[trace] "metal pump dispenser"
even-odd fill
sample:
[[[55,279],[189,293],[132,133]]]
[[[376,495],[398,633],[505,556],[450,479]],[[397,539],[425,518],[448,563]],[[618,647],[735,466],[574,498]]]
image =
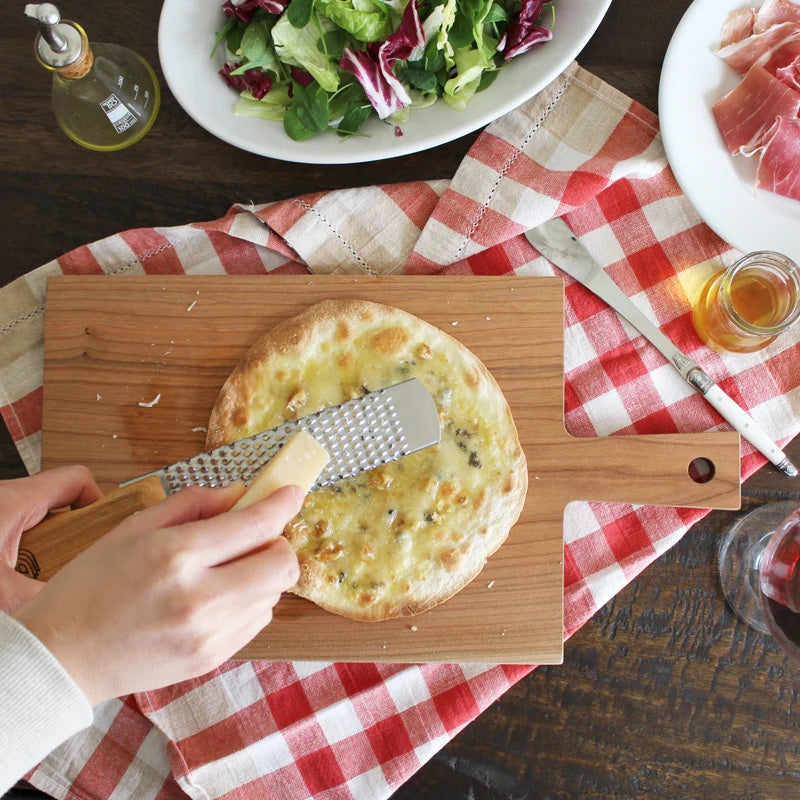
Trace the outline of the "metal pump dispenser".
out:
[[[80,57],[83,46],[83,35],[72,23],[61,21],[61,16],[57,7],[49,2],[40,4],[28,4],[25,8],[25,15],[39,23],[39,34],[36,38],[35,46],[38,57],[45,64],[55,69],[59,69],[70,65]]]
[[[66,135],[81,146],[100,151],[118,150],[137,142],[148,132],[154,121],[160,107],[160,87],[152,68],[142,57],[128,48],[118,45],[98,43],[90,44],[86,33],[80,25],[70,20],[62,20],[59,9],[51,3],[25,5],[25,16],[37,23],[39,28],[34,44],[35,55],[40,64],[53,73],[52,94],[52,108],[59,125]]]

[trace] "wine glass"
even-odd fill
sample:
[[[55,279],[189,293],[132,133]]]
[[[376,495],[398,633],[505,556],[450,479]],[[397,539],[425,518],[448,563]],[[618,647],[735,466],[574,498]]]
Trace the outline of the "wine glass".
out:
[[[731,529],[721,543],[719,551],[720,580],[727,601],[740,618],[759,631],[771,634],[789,657],[800,664],[800,503],[785,501],[761,506],[742,517]]]

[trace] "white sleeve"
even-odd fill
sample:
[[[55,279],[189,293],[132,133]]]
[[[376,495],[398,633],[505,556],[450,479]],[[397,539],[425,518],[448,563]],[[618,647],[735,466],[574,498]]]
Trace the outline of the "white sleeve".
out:
[[[0,796],[49,753],[68,738],[92,723],[93,717],[92,707],[83,692],[41,641],[13,618],[0,612]]]

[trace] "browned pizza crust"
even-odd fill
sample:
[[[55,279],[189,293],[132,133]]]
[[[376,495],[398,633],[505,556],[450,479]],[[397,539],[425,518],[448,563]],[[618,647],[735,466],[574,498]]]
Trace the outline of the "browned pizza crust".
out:
[[[214,447],[414,376],[428,388],[440,412],[442,444],[309,494],[301,512],[283,533],[297,550],[302,576],[294,591],[333,613],[368,622],[420,613],[451,597],[479,573],[488,557],[502,544],[522,510],[527,487],[527,467],[511,413],[498,385],[481,361],[454,338],[414,316],[395,308],[358,299],[321,302],[267,332],[252,346],[223,386],[208,422],[207,447]]]

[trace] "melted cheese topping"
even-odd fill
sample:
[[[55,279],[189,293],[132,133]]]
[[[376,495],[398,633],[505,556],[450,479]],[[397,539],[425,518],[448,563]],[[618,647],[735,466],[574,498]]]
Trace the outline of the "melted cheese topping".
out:
[[[519,453],[515,429],[499,389],[477,371],[472,355],[445,335],[425,337],[426,325],[415,339],[404,327],[380,325],[360,326],[358,336],[347,323],[339,323],[315,350],[271,355],[259,380],[250,384],[247,427],[236,434],[244,436],[415,376],[428,388],[440,412],[442,443],[375,470],[310,493],[301,512],[285,532],[297,553],[303,573],[297,592],[327,608],[361,618],[385,618],[424,610],[419,597],[438,597],[432,606],[475,576],[488,554],[478,539],[488,534],[492,497],[501,502],[515,487],[511,478],[510,459]],[[467,569],[466,580],[451,579],[450,574]],[[446,589],[453,580],[459,585]]]

